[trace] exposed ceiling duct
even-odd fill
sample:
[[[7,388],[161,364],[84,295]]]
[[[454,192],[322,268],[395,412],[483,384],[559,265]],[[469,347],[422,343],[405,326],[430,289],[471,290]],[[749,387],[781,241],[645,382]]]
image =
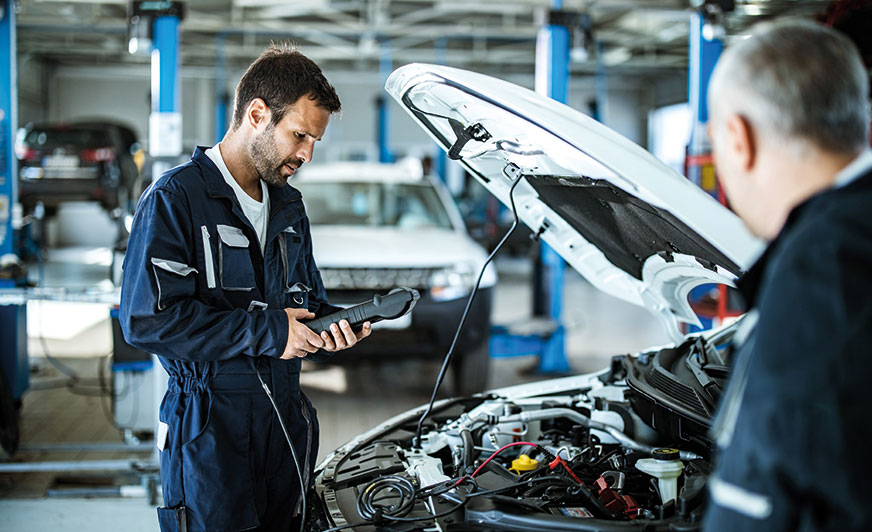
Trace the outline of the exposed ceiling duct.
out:
[[[243,67],[272,41],[294,41],[326,68],[337,70],[376,69],[384,46],[389,46],[394,61],[399,64],[417,61],[438,62],[495,73],[533,72],[536,32],[548,15],[549,0],[506,0],[498,4],[452,0],[310,0],[304,3],[281,0],[195,0],[186,3],[186,15],[181,25],[181,53],[184,66],[214,66],[216,38],[221,38],[228,67]],[[573,53],[572,72],[583,74],[596,71],[596,54],[587,53],[594,41],[601,45],[606,65],[617,73],[669,73],[686,69],[689,17],[706,0],[565,0],[563,12],[572,20],[586,20],[585,27],[576,27],[575,45],[581,48]],[[94,65],[145,63],[149,58],[128,53],[130,7],[125,0],[20,0],[18,54],[41,57],[59,64]],[[738,1],[725,20],[728,32],[738,34],[758,20],[789,14],[809,16],[821,13],[830,0]]]

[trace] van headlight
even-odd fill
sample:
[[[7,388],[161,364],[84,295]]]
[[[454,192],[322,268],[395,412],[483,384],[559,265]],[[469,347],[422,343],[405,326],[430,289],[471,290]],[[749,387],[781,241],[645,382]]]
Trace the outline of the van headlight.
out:
[[[475,281],[475,273],[471,265],[466,263],[462,263],[450,267],[439,269],[432,273],[430,277],[430,292],[431,298],[435,301],[444,301],[456,299],[463,297],[469,294]]]

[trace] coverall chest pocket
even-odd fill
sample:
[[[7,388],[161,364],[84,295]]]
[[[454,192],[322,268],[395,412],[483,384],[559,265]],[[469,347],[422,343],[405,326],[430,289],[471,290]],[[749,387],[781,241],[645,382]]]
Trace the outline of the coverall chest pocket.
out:
[[[240,228],[227,225],[217,225],[217,230],[220,242],[218,248],[219,275],[222,289],[228,291],[251,291],[255,286],[255,277],[249,251],[249,240]]]
[[[293,226],[285,229],[279,236],[280,255],[284,272],[283,278],[284,292],[289,293],[297,289],[300,280],[295,272],[306,272],[305,267],[298,267],[297,261],[301,259],[300,255],[303,243],[302,238],[296,231]]]

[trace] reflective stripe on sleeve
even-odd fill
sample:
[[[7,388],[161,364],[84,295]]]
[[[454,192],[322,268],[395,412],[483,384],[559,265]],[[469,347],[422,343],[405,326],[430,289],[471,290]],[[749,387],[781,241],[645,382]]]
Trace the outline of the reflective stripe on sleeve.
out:
[[[751,518],[760,520],[767,519],[772,513],[772,502],[770,497],[749,491],[739,486],[724,481],[716,477],[712,477],[709,482],[709,489],[712,501],[716,504]]]

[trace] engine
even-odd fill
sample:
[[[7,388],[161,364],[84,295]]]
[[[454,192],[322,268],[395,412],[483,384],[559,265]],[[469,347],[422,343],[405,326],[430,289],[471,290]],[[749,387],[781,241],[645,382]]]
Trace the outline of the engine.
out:
[[[414,436],[420,410],[401,415],[344,446],[326,460],[318,473],[316,503],[312,509],[312,529],[323,530],[463,531],[468,530],[697,530],[701,524],[705,488],[711,468],[706,445],[660,433],[634,409],[634,390],[628,387],[624,376],[613,371],[505,389],[484,397],[442,401],[428,419],[419,439]]]

